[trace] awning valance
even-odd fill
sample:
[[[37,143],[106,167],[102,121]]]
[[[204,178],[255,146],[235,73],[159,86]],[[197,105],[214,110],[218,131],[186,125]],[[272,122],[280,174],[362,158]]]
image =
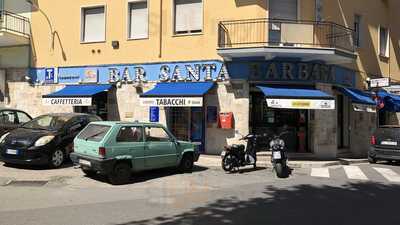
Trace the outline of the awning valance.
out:
[[[279,88],[273,87],[257,86],[264,94],[266,96],[267,102],[268,107],[275,108],[300,109],[335,109],[335,102],[334,97],[322,91],[314,89],[298,88]]]
[[[151,90],[145,93],[140,96],[142,106],[154,106],[177,107],[201,107],[203,104],[203,96],[214,86],[214,82],[167,82],[165,83],[159,83]]]
[[[62,89],[53,93],[47,95],[41,96],[44,98],[67,97],[91,97],[96,94],[100,93],[104,91],[108,91],[113,86],[109,84],[101,84],[99,85],[68,85],[66,86]]]
[[[100,85],[67,85],[62,89],[53,93],[46,95],[42,95],[42,100],[44,105],[60,105],[81,106],[88,106],[92,105],[92,98],[93,96],[102,92],[110,90],[113,86],[109,84],[102,84]]]
[[[359,90],[351,88],[339,87],[336,89],[338,90],[351,99],[353,103],[360,104],[372,105],[376,105],[376,102],[372,99],[372,95],[366,92]]]

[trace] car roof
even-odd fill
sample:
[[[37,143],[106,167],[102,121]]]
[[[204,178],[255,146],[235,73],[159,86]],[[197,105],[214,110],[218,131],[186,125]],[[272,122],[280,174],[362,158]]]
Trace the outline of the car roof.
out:
[[[159,123],[140,122],[119,121],[95,121],[97,122],[92,122],[92,124],[105,125],[109,126],[120,125],[127,125],[127,126],[131,125],[144,126],[163,127],[163,125]]]

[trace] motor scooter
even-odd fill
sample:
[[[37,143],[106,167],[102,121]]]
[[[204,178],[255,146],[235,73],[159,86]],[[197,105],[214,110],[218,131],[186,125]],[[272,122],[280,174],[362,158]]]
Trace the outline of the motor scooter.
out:
[[[221,156],[222,160],[221,165],[224,171],[231,172],[244,166],[251,165],[256,168],[257,159],[256,152],[256,145],[257,139],[261,137],[261,135],[249,134],[239,139],[247,141],[247,146],[240,144],[241,145],[236,145],[225,146],[225,149],[222,151]]]
[[[292,170],[288,165],[288,160],[287,156],[285,143],[283,139],[281,137],[288,132],[284,132],[278,135],[274,135],[269,143],[272,154],[271,158],[271,162],[276,173],[279,178],[287,178],[291,174]]]

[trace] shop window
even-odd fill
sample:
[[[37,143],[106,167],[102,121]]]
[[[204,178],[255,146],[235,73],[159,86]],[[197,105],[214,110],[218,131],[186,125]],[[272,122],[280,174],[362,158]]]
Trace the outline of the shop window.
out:
[[[389,57],[389,33],[388,29],[382,26],[380,26],[379,29],[379,55],[383,57]]]
[[[175,34],[181,34],[200,33],[202,32],[203,22],[203,4],[202,0],[175,0],[174,11],[175,15]]]
[[[155,127],[147,127],[145,128],[146,140],[148,142],[167,142],[171,140],[168,134],[163,128]]]
[[[356,14],[354,17],[354,29],[355,33],[354,40],[354,45],[357,47],[361,47],[361,16]]]
[[[84,42],[98,42],[105,41],[105,9],[104,5],[99,7],[82,8],[82,36],[81,41]]]
[[[120,129],[116,139],[118,143],[119,142],[141,142],[143,141],[143,137],[142,128],[140,127],[129,127],[125,126],[127,127],[121,127],[121,129]]]
[[[141,0],[137,1],[131,2],[129,4],[129,39],[143,39],[148,38],[148,4],[146,0]]]

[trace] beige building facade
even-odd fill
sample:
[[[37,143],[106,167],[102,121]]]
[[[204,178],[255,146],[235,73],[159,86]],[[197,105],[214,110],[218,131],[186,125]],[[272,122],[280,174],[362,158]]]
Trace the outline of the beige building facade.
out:
[[[15,29],[2,29],[0,40],[0,63],[4,79],[2,105],[22,109],[35,116],[51,112],[82,112],[95,113],[108,120],[157,121],[166,124],[178,138],[198,142],[205,153],[218,155],[226,144],[240,143],[240,134],[255,133],[278,133],[286,129],[291,132],[286,138],[289,151],[297,154],[314,156],[318,158],[335,158],[343,154],[365,156],[369,146],[369,138],[376,126],[376,114],[367,110],[374,104],[356,97],[367,96],[367,79],[389,77],[394,84],[400,80],[399,22],[396,18],[396,11],[400,6],[397,0],[257,0],[253,1],[237,0],[125,0],[121,1],[97,0],[52,1],[48,0],[22,1],[5,11],[29,25],[13,25]],[[77,100],[90,101],[87,105]],[[3,28],[12,25],[3,23]]]

